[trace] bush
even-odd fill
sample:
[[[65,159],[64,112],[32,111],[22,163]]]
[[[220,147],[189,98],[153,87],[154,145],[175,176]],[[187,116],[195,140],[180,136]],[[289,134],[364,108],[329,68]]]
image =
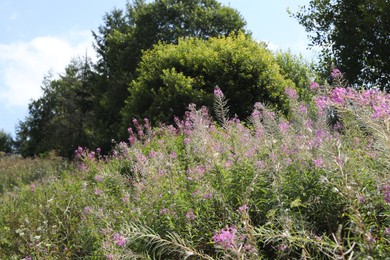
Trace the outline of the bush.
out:
[[[125,124],[133,117],[143,118],[147,117],[154,121],[167,122],[172,122],[175,115],[180,117],[184,115],[185,107],[191,103],[212,107],[212,89],[217,85],[223,90],[230,104],[232,115],[237,114],[240,118],[245,118],[250,115],[254,103],[259,101],[268,103],[273,107],[284,111],[288,111],[288,102],[284,93],[285,86],[294,87],[294,82],[285,79],[280,73],[280,69],[271,52],[266,49],[264,45],[256,42],[243,34],[226,37],[212,38],[206,41],[194,38],[181,39],[177,45],[160,43],[151,50],[145,52],[137,70],[138,78],[132,82],[129,89],[131,95],[123,111]]]

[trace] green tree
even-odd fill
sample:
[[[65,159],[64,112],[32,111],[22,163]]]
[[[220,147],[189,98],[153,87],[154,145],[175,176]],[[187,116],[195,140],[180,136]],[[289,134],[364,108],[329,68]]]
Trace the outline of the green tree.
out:
[[[268,103],[282,110],[287,111],[287,100],[284,92],[285,86],[294,87],[294,83],[290,80],[286,80],[280,72],[280,68],[276,62],[272,53],[266,49],[265,45],[254,41],[250,37],[242,34],[225,37],[211,38],[206,41],[195,38],[188,38],[179,40],[178,44],[172,44],[160,43],[144,54],[138,68],[138,78],[132,82],[129,89],[130,95],[123,113],[125,122],[129,122],[132,117],[142,118],[146,117],[154,121],[166,122],[172,121],[174,116],[182,116],[190,103],[212,107],[213,89],[217,85],[221,88],[229,101],[231,115],[237,114],[241,119],[249,116],[252,112],[254,103],[260,101]]]
[[[294,15],[310,34],[310,37],[313,45],[322,47],[322,53],[321,58],[323,67],[328,73],[332,62],[342,71],[345,73],[345,78],[352,84],[361,84],[370,86],[377,85],[382,89],[390,90],[390,85],[389,81],[390,75],[390,1],[386,0],[311,0],[308,7],[303,6],[299,12]]]
[[[97,67],[101,76],[97,84],[96,95],[99,105],[95,110],[98,117],[100,133],[108,140],[118,137],[118,126],[120,122],[120,111],[124,105],[124,101],[130,94],[127,90],[130,82],[136,78],[135,72],[143,51],[149,49],[160,41],[167,43],[177,43],[179,37],[194,37],[205,39],[210,37],[225,36],[233,32],[244,31],[245,22],[238,12],[232,8],[221,5],[217,0],[157,0],[147,4],[145,0],[136,0],[127,5],[126,10],[114,10],[104,16],[104,23],[94,35],[96,42],[96,48],[100,58]]]
[[[93,131],[94,118],[92,110],[93,104],[92,90],[91,89],[94,75],[91,69],[90,60],[74,60],[66,67],[64,75],[60,75],[59,79],[53,79],[51,75],[45,78],[42,89],[43,91],[43,96],[29,104],[29,114],[24,122],[20,122],[17,131],[17,141],[19,152],[24,156],[32,156],[53,150],[59,153],[60,156],[70,157],[78,145],[93,145],[94,136]]]
[[[9,153],[13,152],[13,148],[14,142],[12,137],[11,134],[7,133],[2,129],[0,131],[0,152]]]
[[[309,89],[310,83],[318,78],[318,76],[315,72],[315,66],[313,62],[311,63],[305,61],[301,55],[296,55],[292,54],[290,50],[284,51],[278,50],[280,51],[275,52],[275,59],[277,63],[281,69],[281,73],[285,78],[293,81],[299,93],[300,97],[304,99],[308,99],[312,95]]]

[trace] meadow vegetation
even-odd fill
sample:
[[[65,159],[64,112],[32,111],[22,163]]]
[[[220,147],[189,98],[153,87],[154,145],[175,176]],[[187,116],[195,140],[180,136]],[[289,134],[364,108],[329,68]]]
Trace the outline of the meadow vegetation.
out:
[[[184,117],[175,119],[175,124],[152,127],[148,119],[134,121],[128,132],[128,142],[118,142],[110,154],[104,156],[99,149],[93,151],[81,146],[76,150],[74,163],[69,165],[58,159],[33,159],[26,161],[13,157],[0,157],[0,164],[7,165],[1,173],[2,182],[0,212],[0,259],[278,259],[384,259],[390,252],[390,95],[376,90],[360,90],[342,87],[342,74],[336,70],[332,74],[334,86],[321,86],[314,82],[310,85],[311,97],[303,101],[292,87],[284,90],[289,99],[290,112],[288,117],[260,103],[255,103],[250,117],[241,119],[229,114],[228,102],[221,88],[214,88],[214,119],[207,108],[190,104]]]

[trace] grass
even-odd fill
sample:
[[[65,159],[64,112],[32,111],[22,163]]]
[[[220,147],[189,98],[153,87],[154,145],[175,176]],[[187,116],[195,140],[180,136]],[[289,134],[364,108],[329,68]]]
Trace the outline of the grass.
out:
[[[382,259],[390,254],[390,142],[389,117],[390,97],[382,92],[368,93],[364,91],[316,88],[317,93],[310,104],[300,101],[293,90],[288,91],[292,111],[288,120],[260,104],[256,104],[252,116],[243,122],[236,118],[229,118],[223,94],[219,91],[216,97],[218,123],[211,118],[206,108],[197,108],[191,105],[185,118],[176,120],[176,125],[151,128],[148,123],[134,122],[135,129],[129,131],[130,143],[119,143],[110,155],[104,156],[84,148],[78,148],[75,165],[67,165],[58,158],[42,159],[23,159],[15,157],[0,157],[2,183],[0,213],[0,259],[260,259],[344,259],[367,258]],[[329,113],[337,110],[337,121],[330,124]],[[371,102],[365,103],[369,95]]]

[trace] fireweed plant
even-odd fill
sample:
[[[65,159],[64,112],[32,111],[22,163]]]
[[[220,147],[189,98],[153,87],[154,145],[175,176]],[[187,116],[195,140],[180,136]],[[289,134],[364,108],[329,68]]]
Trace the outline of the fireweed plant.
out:
[[[254,104],[252,116],[243,122],[235,117],[229,117],[227,106],[228,101],[219,87],[214,90],[216,120],[211,119],[207,108],[190,104],[184,118],[175,118],[176,124],[152,128],[147,120],[139,121],[134,119],[127,142],[120,142],[108,157],[81,147],[76,150],[77,170],[68,170],[61,175],[23,185],[2,195],[3,203],[0,207],[0,257],[33,259],[66,257],[71,258],[79,257],[97,259],[350,259],[371,257],[378,260],[390,254],[390,95],[376,90],[358,90],[342,86],[342,73],[335,72],[331,75],[336,78],[334,86],[322,86],[313,82],[310,86],[314,101],[307,103],[301,101],[295,89],[286,88],[285,93],[290,102],[291,112],[287,118],[259,103]],[[337,114],[336,123],[328,124],[330,110]]]

